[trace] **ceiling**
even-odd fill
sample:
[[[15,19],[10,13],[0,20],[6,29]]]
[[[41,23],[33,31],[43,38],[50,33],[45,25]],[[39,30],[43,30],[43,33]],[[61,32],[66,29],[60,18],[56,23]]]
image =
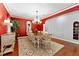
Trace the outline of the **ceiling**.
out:
[[[76,4],[77,3],[6,3],[6,5],[11,16],[16,16],[24,18],[34,19],[36,15],[36,10],[38,10],[38,14],[40,18],[44,18],[53,14],[64,9],[72,6]]]

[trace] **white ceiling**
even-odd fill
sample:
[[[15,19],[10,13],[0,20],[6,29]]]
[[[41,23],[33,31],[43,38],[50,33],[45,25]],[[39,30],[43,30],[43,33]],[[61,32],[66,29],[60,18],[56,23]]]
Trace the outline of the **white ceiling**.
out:
[[[8,8],[8,10],[11,16],[16,16],[26,18],[32,18],[33,19],[34,18],[36,14],[36,10],[38,10],[39,16],[41,18],[48,17],[46,16],[52,15],[52,14],[62,10],[71,6],[75,5],[75,3],[6,3],[6,5]]]

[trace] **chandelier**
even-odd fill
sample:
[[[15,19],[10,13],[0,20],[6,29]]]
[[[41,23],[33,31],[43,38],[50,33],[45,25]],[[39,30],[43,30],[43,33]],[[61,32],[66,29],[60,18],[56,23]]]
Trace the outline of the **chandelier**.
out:
[[[36,14],[34,19],[33,22],[34,23],[41,23],[41,19],[40,19],[38,10],[36,10]]]

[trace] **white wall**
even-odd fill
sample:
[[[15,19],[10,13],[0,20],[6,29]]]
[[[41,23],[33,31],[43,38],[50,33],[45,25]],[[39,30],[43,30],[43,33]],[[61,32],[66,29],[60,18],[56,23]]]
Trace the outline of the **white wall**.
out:
[[[79,44],[79,40],[73,40],[73,22],[77,20],[78,22],[79,20],[79,11],[74,11],[76,12],[69,13],[55,18],[53,18],[47,21],[46,27],[48,32],[51,34],[52,34],[53,37],[60,38],[62,40],[68,41],[74,43]]]

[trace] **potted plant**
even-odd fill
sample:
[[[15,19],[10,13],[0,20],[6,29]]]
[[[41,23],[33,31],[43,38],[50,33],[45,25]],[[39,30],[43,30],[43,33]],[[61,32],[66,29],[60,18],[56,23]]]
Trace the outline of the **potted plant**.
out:
[[[17,31],[19,27],[19,23],[13,20],[11,20],[11,23],[14,25],[11,27],[11,31],[14,32],[15,32],[17,38]]]

